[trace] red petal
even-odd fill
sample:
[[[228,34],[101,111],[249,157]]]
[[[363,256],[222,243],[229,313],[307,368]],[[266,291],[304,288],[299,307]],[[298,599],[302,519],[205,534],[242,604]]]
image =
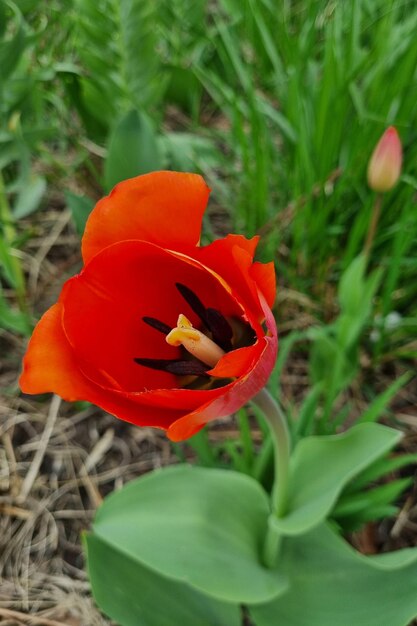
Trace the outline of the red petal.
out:
[[[20,387],[24,393],[37,394],[53,391],[69,401],[84,398],[90,386],[79,371],[75,356],[64,334],[61,323],[63,308],[61,304],[57,303],[46,312],[36,326],[30,341],[28,349],[23,362],[23,372],[20,378]]]
[[[268,330],[268,334],[265,338],[266,345],[258,360],[249,373],[223,389],[224,393],[219,397],[173,423],[169,428],[167,433],[169,438],[174,441],[179,441],[187,439],[197,432],[208,422],[219,417],[234,413],[261,390],[265,385],[272,371],[276,358],[278,345],[275,320],[262,295],[261,302]]]
[[[37,325],[32,336],[24,361],[23,373],[20,378],[20,387],[24,393],[37,394],[49,392],[56,393],[68,401],[87,400],[101,407],[105,410],[119,418],[138,425],[165,428],[184,414],[184,408],[173,408],[172,397],[170,405],[160,406],[150,403],[142,404],[139,396],[114,393],[110,390],[96,385],[82,374],[78,366],[79,362],[77,357],[67,340],[61,322],[63,309],[62,304],[57,303],[46,312]],[[197,405],[194,400],[192,408]]]
[[[207,246],[190,251],[189,254],[220,275],[229,285],[233,294],[241,303],[245,310],[249,321],[256,331],[257,322],[263,319],[263,312],[259,300],[257,286],[251,272],[253,265],[253,256],[260,237],[255,237],[250,240],[238,235],[229,235],[223,239],[217,240]]]
[[[94,257],[81,273],[66,283],[61,299],[64,305],[63,325],[69,341],[82,363],[83,372],[96,383],[127,392],[139,392],[144,390],[173,388],[178,385],[177,378],[170,374],[143,367],[134,362],[135,357],[164,359],[179,358],[180,350],[167,344],[163,335],[143,322],[143,316],[151,316],[175,327],[179,313],[184,313],[197,328],[201,323],[182,297],[175,285],[178,281],[193,290],[207,307],[219,308],[225,316],[242,316],[242,310],[215,275],[188,257],[173,254],[155,245],[140,241],[125,241],[110,246]]]
[[[257,262],[255,262],[250,269],[250,274],[255,281],[258,287],[263,294],[269,307],[272,308],[275,302],[276,294],[276,279],[274,263],[270,262],[265,264]]]
[[[199,242],[202,217],[208,200],[209,190],[201,175],[163,171],[147,174],[119,183],[108,196],[99,201],[88,219],[82,243],[83,258],[86,263],[105,247],[117,242],[135,239],[143,240],[176,250],[180,250],[186,246],[195,246]]]
[[[262,337],[255,345],[237,349],[225,354],[213,369],[208,371],[208,374],[216,377],[225,378],[236,378],[246,374],[258,359],[265,346],[265,341]]]

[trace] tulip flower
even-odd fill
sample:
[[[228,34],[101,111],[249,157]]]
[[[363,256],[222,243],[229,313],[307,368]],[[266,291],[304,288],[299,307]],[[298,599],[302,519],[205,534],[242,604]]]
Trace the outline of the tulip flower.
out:
[[[398,181],[401,173],[402,157],[402,145],[395,127],[390,126],[384,133],[376,146],[369,162],[367,175],[369,187],[376,192],[386,192],[392,189]]]
[[[170,172],[155,172],[119,183],[108,196],[98,202],[88,220],[82,242],[83,270],[66,282],[57,302],[43,316],[33,332],[24,361],[20,385],[23,392],[37,394],[52,391],[69,401],[88,400],[119,418],[137,425],[163,428],[173,441],[189,438],[213,419],[233,413],[264,387],[273,367],[277,352],[277,332],[271,309],[275,296],[275,277],[273,263],[263,264],[253,261],[258,238],[229,235],[206,246],[199,245],[202,218],[210,190],[199,175]]]

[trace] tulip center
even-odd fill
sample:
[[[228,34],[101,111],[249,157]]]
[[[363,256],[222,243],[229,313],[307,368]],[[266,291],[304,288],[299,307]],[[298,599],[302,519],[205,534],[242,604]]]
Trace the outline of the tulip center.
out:
[[[165,335],[166,342],[173,347],[181,348],[181,358],[169,359],[159,359],[138,357],[134,359],[137,364],[149,368],[170,373],[182,378],[182,385],[187,387],[196,385],[200,388],[224,383],[211,381],[207,381],[210,377],[208,370],[215,367],[224,354],[238,347],[252,344],[254,340],[253,332],[249,325],[238,320],[226,318],[220,311],[214,308],[206,308],[195,293],[185,285],[176,282],[176,288],[194,313],[200,319],[202,330],[195,328],[187,317],[182,312],[178,318],[175,328],[153,317],[145,316],[142,319],[147,325]]]
[[[170,331],[166,338],[166,342],[171,345],[177,347],[181,345],[192,355],[210,367],[214,367],[226,352],[221,348],[205,334],[194,328],[191,323],[185,315],[180,314],[177,322],[177,326]]]

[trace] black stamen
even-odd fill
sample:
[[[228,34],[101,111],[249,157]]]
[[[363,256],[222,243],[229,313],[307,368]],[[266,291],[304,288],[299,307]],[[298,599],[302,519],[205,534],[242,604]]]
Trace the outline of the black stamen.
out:
[[[144,322],[153,328],[159,331],[165,335],[169,334],[171,330],[172,330],[170,326],[162,322],[155,318],[147,316],[146,316],[142,318]]]
[[[180,283],[175,283],[176,287],[182,296],[189,305],[194,312],[200,319],[207,328],[208,326],[207,313],[206,309],[201,301],[195,293],[191,289],[184,285]]]
[[[203,323],[211,332],[213,336],[213,340],[226,351],[230,351],[233,347],[231,342],[233,335],[233,330],[228,322],[221,312],[213,308],[206,308],[196,294],[188,287],[180,283],[176,283],[176,287],[186,301]]]
[[[218,344],[226,352],[232,350],[232,345],[231,341],[233,336],[233,331],[231,326],[221,312],[213,308],[208,308],[206,312],[208,325],[213,337],[214,342]]]
[[[194,376],[208,376],[207,371],[211,367],[197,360],[164,359],[140,358],[134,358],[134,361],[138,364],[153,369],[170,373],[179,376],[193,375]]]

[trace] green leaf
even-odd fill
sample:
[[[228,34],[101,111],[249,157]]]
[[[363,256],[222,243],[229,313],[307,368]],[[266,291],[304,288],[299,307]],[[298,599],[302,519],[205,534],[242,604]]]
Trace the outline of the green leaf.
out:
[[[135,110],[130,110],[116,126],[110,138],[109,149],[104,172],[106,189],[110,190],[120,181],[155,170],[161,169],[162,164],[155,133],[147,116]]]
[[[0,288],[0,328],[5,328],[17,333],[27,336],[30,335],[33,329],[28,315],[20,311],[10,307],[7,301],[4,297]]]
[[[185,68],[173,65],[167,68],[169,73],[169,79],[166,90],[165,101],[175,104],[191,115],[198,107],[202,93],[202,87],[200,82],[191,68]]]
[[[100,608],[110,617],[122,626],[171,626],[175,623],[184,626],[238,626],[241,624],[239,606],[219,602],[192,589],[186,584],[174,581],[159,575],[128,555],[122,553],[95,535],[89,534],[86,538],[89,574],[95,599]]]
[[[316,412],[321,393],[322,393],[322,385],[318,384],[312,387],[303,401],[299,411],[296,427],[297,438],[305,437],[312,432],[316,416]]]
[[[9,245],[5,241],[3,235],[0,238],[0,275],[4,277],[7,282],[13,287],[16,288],[16,282],[15,269],[14,258],[12,252]]]
[[[375,521],[396,516],[398,512],[398,507],[393,505],[371,505],[368,503],[366,507],[361,511],[359,511],[352,515],[343,516],[336,519],[337,524],[342,528],[344,533],[353,532],[357,531],[365,524],[371,521]]]
[[[320,328],[310,328],[309,337],[313,342],[311,350],[309,368],[311,377],[314,385],[324,385],[326,389],[328,397],[337,392],[347,385],[355,375],[356,365],[348,358],[348,354],[342,348],[338,341],[332,336],[330,327],[322,327]]]
[[[364,278],[367,262],[367,257],[364,255],[360,255],[354,259],[341,277],[338,290],[338,298],[341,308],[348,314],[355,314],[360,309],[363,302]]]
[[[328,526],[323,524],[306,535],[284,539],[279,570],[290,578],[290,590],[267,605],[250,607],[250,613],[257,626],[300,626],[307,623],[311,626],[386,626],[407,626],[417,614],[417,549],[401,550],[392,554],[375,557],[366,557],[358,553]]]
[[[359,255],[349,266],[342,276],[339,284],[338,297],[342,313],[340,315],[336,325],[338,338],[338,343],[346,350],[353,346],[357,341],[372,310],[372,302],[381,280],[382,274],[380,270],[375,271],[367,279],[365,275],[367,259],[364,255]]]
[[[403,454],[390,458],[387,456],[380,458],[370,465],[353,480],[348,486],[345,491],[345,493],[351,493],[359,490],[376,480],[408,465],[417,464],[417,454],[409,453],[411,454]]]
[[[65,195],[66,201],[71,211],[73,221],[75,225],[78,234],[82,236],[84,232],[86,222],[91,211],[94,206],[94,201],[86,196],[80,196],[66,190]]]
[[[410,380],[410,373],[407,372],[395,381],[381,394],[377,396],[356,422],[359,423],[371,422],[378,419],[384,411],[389,403],[403,386]]]
[[[201,165],[202,168],[216,168],[221,160],[221,156],[213,142],[205,138],[189,133],[170,132],[160,137],[161,150],[165,153],[169,167],[175,170],[182,171],[193,171]]]
[[[369,490],[347,495],[342,497],[337,504],[333,512],[334,517],[341,517],[354,515],[355,513],[365,511],[369,506],[380,505],[386,505],[391,504],[396,501],[403,491],[413,482],[413,478],[403,478],[392,481]]]
[[[0,35],[4,35],[9,30],[11,34],[7,37],[0,39],[0,65],[1,69],[0,80],[0,84],[5,81],[14,71],[20,60],[22,54],[26,46],[26,40],[24,28],[24,24],[21,13],[17,6],[14,2],[9,1],[5,3],[6,5],[6,10],[2,10],[0,17],[3,21],[6,17],[5,23],[2,26]],[[6,19],[7,14],[12,15],[13,25],[9,28],[7,17]]]
[[[28,216],[38,209],[41,201],[46,190],[46,182],[45,177],[30,175],[20,183],[20,190],[13,208],[13,215],[15,219],[19,219]]]
[[[94,534],[113,547],[122,556],[127,555],[137,563],[176,581],[187,583],[192,587],[219,600],[233,602],[264,602],[286,588],[286,581],[262,565],[260,555],[265,537],[269,507],[267,495],[256,481],[245,475],[230,471],[193,467],[182,465],[154,472],[130,483],[120,491],[109,496],[99,510],[94,525]]]
[[[270,522],[279,534],[294,535],[304,533],[322,522],[331,511],[345,485],[356,475],[395,445],[401,437],[400,432],[378,424],[361,424],[340,435],[316,436],[303,439],[297,445],[291,459],[290,476],[290,496],[287,515],[281,519],[271,518]]]

